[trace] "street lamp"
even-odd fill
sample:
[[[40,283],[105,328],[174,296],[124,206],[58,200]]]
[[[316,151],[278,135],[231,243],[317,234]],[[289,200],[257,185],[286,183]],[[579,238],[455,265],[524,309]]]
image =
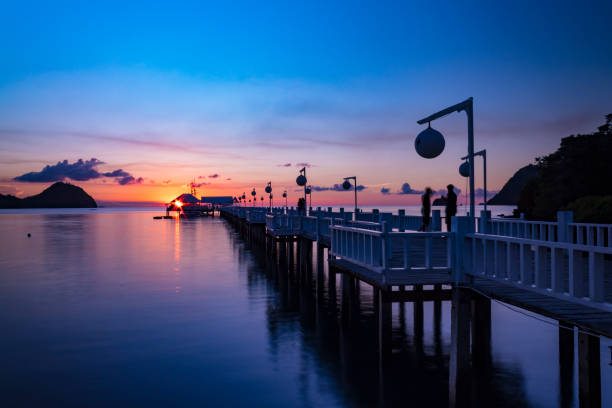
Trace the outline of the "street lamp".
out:
[[[254,187],[251,193],[251,194],[253,197],[253,207],[255,206],[256,200],[256,191]]]
[[[353,179],[354,181],[354,195],[355,215],[356,218],[357,214],[357,210],[358,212],[357,203],[357,180],[356,176],[352,176],[350,177],[345,177],[342,186],[345,190],[349,190],[351,186],[351,184],[348,180]]]
[[[272,191],[271,182],[270,180],[267,184],[266,188],[265,186],[265,191],[270,197],[270,210],[272,206]]]
[[[312,207],[312,188],[309,184],[305,189],[305,193],[309,196],[310,200],[310,204],[309,207]]]
[[[454,112],[458,112],[465,111],[467,116],[468,126],[468,156],[467,154],[469,169],[470,211],[470,217],[475,217],[475,203],[474,180],[474,143],[473,120],[473,98],[471,97],[464,101],[440,111],[427,117],[417,121],[418,125],[428,123]],[[422,157],[431,158],[435,157],[441,153],[444,147],[444,141],[443,136],[440,144],[440,138],[441,134],[430,127],[419,134],[415,143],[415,147],[417,147],[417,151]],[[433,148],[428,152],[423,152],[431,154],[425,154],[416,146],[418,141],[424,147],[430,143]],[[439,149],[441,143],[442,149]],[[440,150],[435,154],[437,150]]]
[[[473,153],[473,156],[483,156],[483,182],[484,204],[484,211],[487,211],[487,160],[486,149]],[[459,167],[459,171],[462,176],[467,177],[469,176],[469,162],[466,161]],[[467,160],[470,156],[466,156],[461,158],[461,160]]]
[[[272,210],[272,206],[273,194],[270,193],[269,195],[270,205],[270,211]]]
[[[296,182],[299,186],[303,186],[304,188],[304,207],[306,207],[306,185],[307,181],[306,174],[306,167],[304,167],[299,171],[300,175],[296,178]],[[305,213],[306,215],[306,210]]]
[[[283,193],[283,198],[285,198],[286,205],[286,209],[288,207],[287,200],[287,192],[286,189]]]

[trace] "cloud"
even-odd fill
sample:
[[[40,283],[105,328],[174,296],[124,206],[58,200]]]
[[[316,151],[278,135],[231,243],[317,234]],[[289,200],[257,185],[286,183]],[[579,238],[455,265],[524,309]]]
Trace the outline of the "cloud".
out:
[[[344,189],[341,184],[334,184],[334,185],[330,187],[322,186],[311,186],[312,191],[320,192],[325,191],[335,191],[337,192],[352,191],[352,187],[348,190]],[[357,191],[361,191],[368,187],[362,185],[358,185],[357,187]],[[298,189],[295,191],[303,191],[302,189]]]
[[[210,178],[214,178],[212,179],[220,177],[219,174],[216,173],[208,176]]]
[[[198,175],[198,179],[203,179],[207,177],[205,176],[200,175],[199,177]]]
[[[144,179],[141,177],[136,178],[130,175],[114,179],[121,185],[135,184],[139,184],[143,183]]]
[[[402,195],[417,194],[422,194],[425,192],[421,190],[416,190],[412,189],[409,183],[406,182],[402,184],[400,191],[396,193]]]
[[[304,167],[309,168],[313,166],[313,165],[307,162],[300,162],[295,164],[296,167]]]
[[[164,180],[163,179],[162,184],[170,184],[172,180]]]
[[[68,179],[79,181],[86,181],[103,177],[114,178],[117,183],[121,185],[134,184],[140,184],[145,180],[141,177],[136,178],[129,173],[120,169],[109,172],[99,172],[95,167],[105,163],[95,158],[88,160],[79,159],[73,163],[69,163],[68,160],[61,161],[54,165],[48,165],[38,172],[30,172],[14,178],[13,181],[26,182],[50,182],[61,181]]]
[[[382,187],[380,191],[383,195],[386,195],[390,194],[390,189],[385,187]]]
[[[231,178],[226,178],[226,181],[230,181],[233,179]]]
[[[198,188],[208,185],[212,184],[207,182],[196,183],[192,182],[188,184],[188,186]]]
[[[289,163],[279,164],[277,164],[277,167],[291,167],[291,163],[287,162]]]

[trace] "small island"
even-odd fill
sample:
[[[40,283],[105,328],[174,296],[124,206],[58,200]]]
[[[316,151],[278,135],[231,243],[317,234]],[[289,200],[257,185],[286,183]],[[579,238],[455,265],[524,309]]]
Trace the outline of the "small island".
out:
[[[4,195],[0,194],[0,208],[5,209],[36,208],[97,208],[97,202],[81,188],[72,184],[61,182],[56,182],[39,194],[21,199],[12,195]]]

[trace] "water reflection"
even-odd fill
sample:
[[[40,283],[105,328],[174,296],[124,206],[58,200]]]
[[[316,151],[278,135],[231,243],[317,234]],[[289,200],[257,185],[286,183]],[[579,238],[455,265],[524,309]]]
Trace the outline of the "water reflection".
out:
[[[326,250],[315,246],[269,245],[253,231],[237,231],[220,219],[174,220],[152,220],[151,214],[101,214],[34,215],[0,218],[0,271],[0,324],[5,334],[0,340],[4,363],[0,370],[0,388],[5,406],[37,406],[57,404],[65,406],[218,406],[353,406],[448,406],[451,357],[470,363],[464,366],[464,402],[474,406],[578,406],[578,337],[493,304],[475,311],[474,303],[487,301],[472,296],[461,307],[448,289],[394,292],[389,297],[354,279],[328,269]],[[466,333],[474,333],[468,343],[452,336],[451,325],[456,324]],[[603,344],[602,376],[610,372],[608,346]],[[610,406],[604,385],[604,406]],[[582,348],[592,354],[593,347]]]
[[[493,357],[491,300],[469,290],[435,287],[433,291],[417,286],[406,292],[384,293],[347,275],[328,270],[325,251],[315,243],[316,255],[313,255],[313,244],[307,242],[275,243],[261,235],[253,240],[252,232],[247,246],[255,255],[255,261],[278,293],[280,302],[269,304],[267,312],[270,348],[275,356],[283,346],[286,334],[296,335],[295,321],[281,318],[289,314],[299,313],[301,344],[308,349],[300,354],[317,358],[317,367],[324,367],[343,392],[344,403],[356,406],[393,406],[401,404],[436,406],[514,407],[533,405],[527,395],[526,380],[519,365]],[[558,406],[575,406],[574,389],[574,330],[561,328],[559,332],[559,367]],[[431,325],[426,331],[425,316],[431,318]],[[541,393],[556,394],[556,389],[545,390]],[[299,379],[308,387],[306,374]],[[303,366],[309,366],[309,360],[304,357]]]

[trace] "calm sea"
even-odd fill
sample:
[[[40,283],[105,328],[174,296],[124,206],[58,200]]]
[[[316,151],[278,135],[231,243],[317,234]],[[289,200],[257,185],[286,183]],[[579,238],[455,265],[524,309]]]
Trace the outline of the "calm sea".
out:
[[[326,281],[320,285],[300,283],[293,267],[277,267],[262,250],[245,242],[229,224],[218,217],[189,220],[153,220],[160,210],[98,209],[94,210],[52,210],[2,211],[0,218],[0,352],[0,406],[20,406],[137,407],[202,406],[322,407],[349,406],[447,406],[450,338],[450,301],[444,301],[436,322],[433,302],[424,302],[423,331],[415,334],[413,303],[393,304],[392,358],[382,364],[378,357],[371,288],[362,283],[359,304],[347,308],[340,275],[333,295]],[[494,301],[492,305],[492,364],[486,376],[477,380],[480,406],[537,407],[577,406],[577,356],[563,393],[558,350],[558,327],[549,319],[529,317]],[[601,363],[603,406],[612,407],[610,340],[601,341]]]

